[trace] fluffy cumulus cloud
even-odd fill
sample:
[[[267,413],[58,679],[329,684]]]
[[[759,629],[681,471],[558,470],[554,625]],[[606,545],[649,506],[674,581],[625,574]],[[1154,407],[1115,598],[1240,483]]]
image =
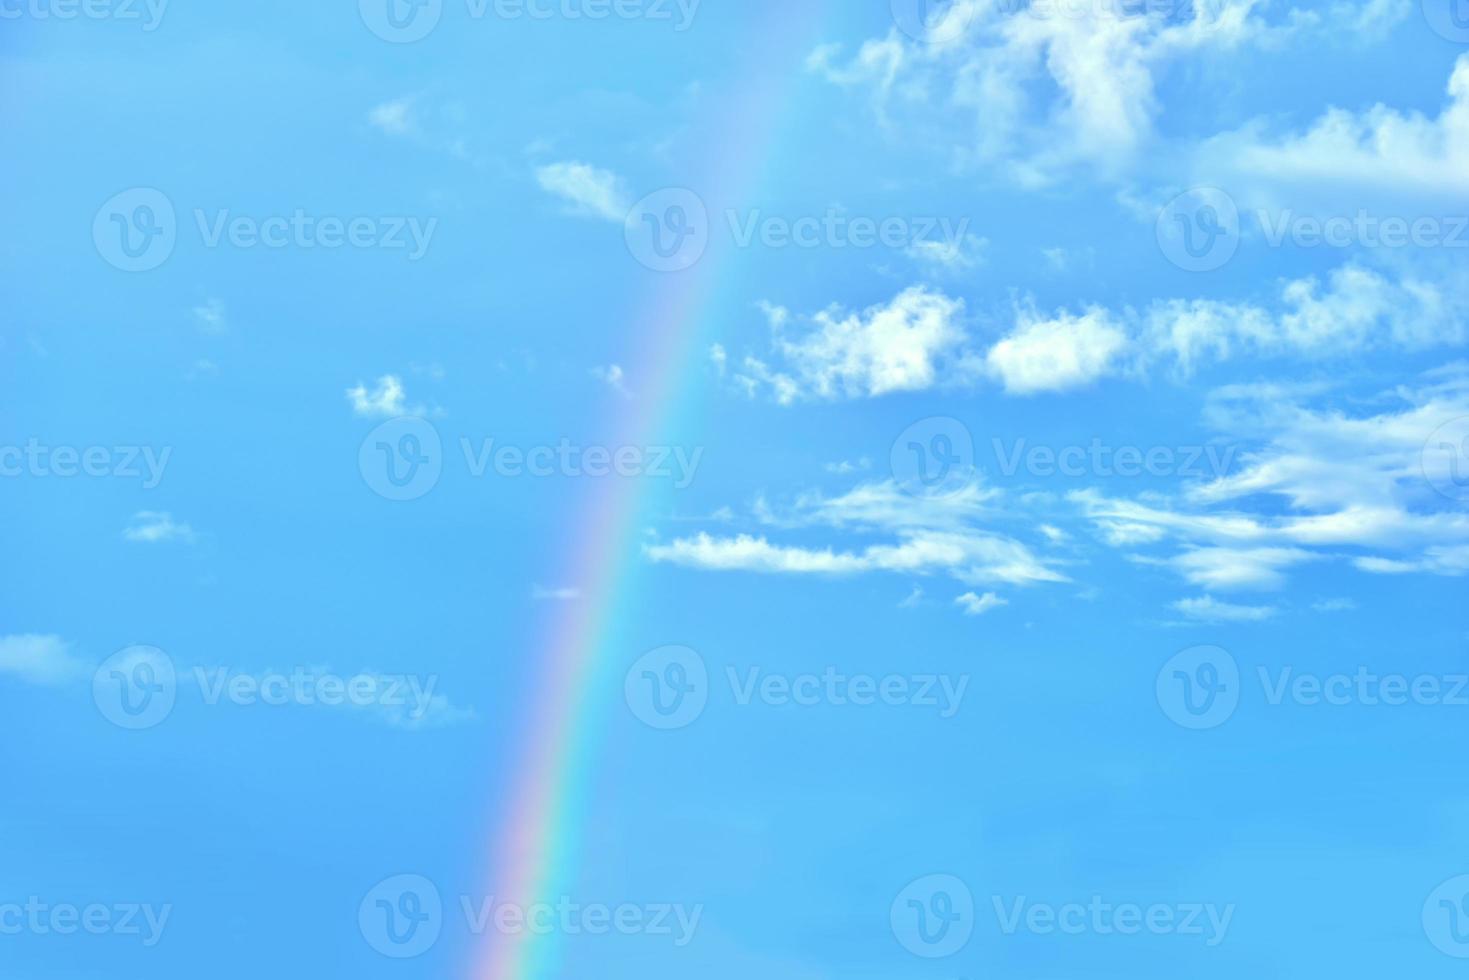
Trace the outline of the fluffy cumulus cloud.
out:
[[[1015,330],[992,347],[986,357],[988,368],[1009,393],[1022,394],[1065,390],[1087,385],[1114,371],[1130,343],[1126,332],[1106,310],[1092,308],[1078,315],[1062,313],[1050,318],[1023,311]]]
[[[1407,15],[1411,0],[1344,0],[1327,7],[1286,7],[1259,0],[1231,0],[1183,6],[1053,0],[1018,5],[985,0],[955,0],[928,30],[894,30],[849,52],[838,45],[821,45],[808,59],[808,68],[835,84],[871,93],[878,119],[909,134],[925,130],[954,147],[961,161],[996,169],[1023,185],[1046,184],[1080,165],[1118,176],[1155,137],[1156,123],[1163,110],[1161,78],[1173,65],[1251,46],[1277,46],[1333,34],[1345,37],[1379,34]]]
[[[767,358],[747,357],[734,373],[735,381],[752,393],[768,390],[783,404],[799,400],[881,396],[897,392],[925,390],[955,372],[968,336],[962,324],[963,302],[922,286],[904,290],[891,301],[856,313],[833,307],[795,324],[795,318],[784,307],[765,307],[772,334],[772,354]]]
[[[972,616],[980,616],[1003,606],[1008,605],[1008,601],[991,592],[979,595],[971,591],[963,594],[956,598],[955,602],[961,608],[965,615]]]
[[[407,414],[406,401],[406,391],[401,378],[395,375],[383,375],[371,389],[361,382],[347,390],[346,394],[355,414],[362,416],[392,418]]]
[[[539,167],[535,174],[538,184],[544,191],[560,198],[569,205],[568,210],[573,214],[616,222],[623,222],[631,205],[622,188],[622,182],[615,174],[582,162],[568,161],[554,163]]]
[[[1447,85],[1447,103],[1437,116],[1402,111],[1380,104],[1364,110],[1330,109],[1303,132],[1274,137],[1261,133],[1259,125],[1214,139],[1205,148],[1203,156],[1221,157],[1239,174],[1301,184],[1327,182],[1354,188],[1380,188],[1424,194],[1453,194],[1462,197],[1469,189],[1469,55],[1460,55]]]
[[[1133,379],[1159,373],[1185,379],[1201,368],[1241,358],[1325,360],[1384,350],[1416,351],[1464,345],[1469,317],[1469,267],[1378,269],[1352,259],[1323,275],[1282,280],[1257,299],[1164,298],[1139,309],[1091,306],[1042,313],[1026,302],[1015,306],[1013,322],[987,347],[964,325],[964,302],[927,287],[912,287],[888,302],[855,314],[835,307],[804,320],[779,307],[765,308],[773,335],[769,352],[734,363],[723,346],[710,352],[717,370],[751,395],[768,394],[784,405],[808,399],[856,398],[992,382],[1014,395],[1066,392],[1112,377]]]

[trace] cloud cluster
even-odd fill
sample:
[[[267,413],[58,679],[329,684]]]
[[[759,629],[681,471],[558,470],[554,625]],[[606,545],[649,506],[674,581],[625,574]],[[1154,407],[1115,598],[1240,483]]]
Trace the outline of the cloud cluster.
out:
[[[990,382],[1015,395],[1033,395],[1078,389],[1110,377],[1141,378],[1158,372],[1184,379],[1203,367],[1242,357],[1320,360],[1390,349],[1413,351],[1464,344],[1469,316],[1469,270],[1458,268],[1434,275],[1411,271],[1385,272],[1352,260],[1325,276],[1283,280],[1269,301],[1165,298],[1140,309],[1092,306],[1044,312],[1027,303],[1016,305],[1013,322],[987,348],[964,319],[965,303],[928,287],[912,287],[888,302],[854,314],[835,307],[801,319],[781,307],[766,307],[773,335],[769,354],[747,357],[733,368],[724,347],[714,349],[716,367],[750,395],[768,393],[780,403],[865,397]]]
[[[1182,59],[1333,35],[1354,38],[1384,32],[1408,14],[1410,0],[1341,1],[1325,9],[1285,9],[1276,16],[1266,0],[1217,0],[1211,3],[1149,4],[1099,0],[1040,0],[1025,5],[984,0],[954,0],[940,20],[915,39],[896,29],[848,54],[838,45],[822,45],[808,58],[808,68],[836,85],[870,91],[879,120],[887,124],[928,130],[953,146],[961,163],[997,170],[1023,186],[1046,185],[1082,165],[1105,175],[1120,176],[1154,138],[1161,110],[1160,77]]]
[[[1286,399],[1278,387],[1227,388],[1216,394],[1212,417],[1237,437],[1257,439],[1260,448],[1245,454],[1240,471],[1194,487],[1176,499],[1119,499],[1089,489],[1069,496],[1104,542],[1129,554],[1136,563],[1169,569],[1191,584],[1213,591],[1273,591],[1286,587],[1291,571],[1314,562],[1346,562],[1366,573],[1461,575],[1469,571],[1469,515],[1458,500],[1439,491],[1451,474],[1436,469],[1453,463],[1436,455],[1428,441],[1440,427],[1469,417],[1469,365],[1437,370],[1416,386],[1402,386],[1381,396],[1389,408],[1362,414],[1312,406],[1307,399]]]

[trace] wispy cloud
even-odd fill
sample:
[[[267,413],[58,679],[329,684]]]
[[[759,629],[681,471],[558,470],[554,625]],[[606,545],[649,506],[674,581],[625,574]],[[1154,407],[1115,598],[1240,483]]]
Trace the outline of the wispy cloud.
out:
[[[406,391],[400,377],[389,374],[379,378],[374,388],[370,389],[360,382],[346,391],[346,395],[356,415],[371,417],[396,417],[408,414],[406,406]]]
[[[1210,623],[1228,623],[1259,622],[1274,617],[1278,611],[1276,607],[1266,606],[1242,605],[1219,601],[1210,596],[1182,599],[1173,603],[1173,608],[1192,619]]]
[[[570,213],[622,223],[631,206],[619,177],[611,172],[584,163],[571,161],[554,163],[536,169],[537,182],[543,190],[561,198],[571,205]]]
[[[955,599],[956,604],[960,606],[966,616],[980,616],[1001,607],[1008,605],[1008,601],[991,592],[979,595],[972,591],[961,595]]]
[[[169,512],[142,511],[135,514],[127,528],[123,532],[123,537],[130,542],[153,544],[176,541],[186,543],[193,543],[196,538],[195,532],[188,524],[175,521]]]
[[[21,634],[0,637],[0,675],[10,675],[30,683],[46,686],[61,686],[85,677],[89,672],[87,665],[72,655],[70,645],[56,635]]]

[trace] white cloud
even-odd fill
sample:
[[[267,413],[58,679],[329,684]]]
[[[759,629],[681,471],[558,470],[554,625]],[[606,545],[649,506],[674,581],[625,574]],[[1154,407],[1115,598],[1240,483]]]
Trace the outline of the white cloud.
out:
[[[1337,108],[1330,109],[1305,132],[1270,141],[1253,129],[1220,137],[1203,149],[1201,156],[1227,156],[1234,169],[1244,174],[1299,184],[1326,181],[1348,186],[1462,195],[1469,190],[1469,55],[1460,55],[1447,86],[1448,101],[1441,113],[1432,118],[1419,113],[1405,113],[1380,104],[1359,113]]]
[[[1469,513],[1433,488],[1449,479],[1447,454],[1424,453],[1429,436],[1446,423],[1469,416],[1469,366],[1460,365],[1433,371],[1416,385],[1403,385],[1366,402],[1373,410],[1353,413],[1315,407],[1300,400],[1316,397],[1306,391],[1294,399],[1278,386],[1237,387],[1219,392],[1211,416],[1237,439],[1258,441],[1258,448],[1243,452],[1239,471],[1192,487],[1177,501],[1155,496],[1137,500],[1109,499],[1090,489],[1069,495],[1108,543],[1120,548],[1173,547],[1173,554],[1132,554],[1135,562],[1172,569],[1186,580],[1209,590],[1282,589],[1291,570],[1306,563],[1344,561],[1369,574],[1469,574]]]
[[[983,525],[993,514],[998,492],[973,484],[948,497],[918,498],[907,495],[891,481],[863,484],[833,498],[817,493],[803,493],[788,506],[773,508],[761,497],[755,505],[756,517],[764,525],[783,529],[823,528],[858,536],[880,535],[886,541],[837,547],[774,543],[767,536],[746,534],[716,537],[706,533],[644,547],[650,559],[704,570],[842,576],[888,572],[913,575],[940,574],[967,585],[993,584],[1030,585],[1069,580],[1052,563],[1013,538]]]
[[[1106,311],[1093,307],[1078,317],[1062,312],[1052,319],[1042,319],[1031,313],[1022,313],[1016,329],[990,349],[987,360],[990,371],[1001,380],[1006,390],[1013,394],[1032,394],[1067,390],[1087,385],[1114,371],[1128,346],[1128,338],[1123,330]]]
[[[862,457],[855,461],[844,460],[836,463],[825,464],[824,470],[829,473],[837,475],[848,475],[859,472],[870,470],[873,464],[871,458]]]
[[[188,524],[175,522],[170,513],[164,512],[143,511],[135,514],[129,526],[122,533],[126,540],[139,543],[161,543],[173,541],[192,543],[195,539],[195,532]]]
[[[225,307],[222,301],[216,298],[210,298],[192,308],[192,313],[199,328],[206,333],[216,334],[223,333],[228,329]]]
[[[960,321],[964,303],[923,287],[912,287],[890,301],[854,314],[834,307],[809,317],[811,329],[795,337],[788,332],[791,316],[785,308],[765,306],[779,367],[773,368],[757,358],[746,358],[735,380],[752,393],[767,387],[783,405],[800,399],[872,397],[898,392],[926,390],[940,381],[946,370],[954,366],[967,335]]]
[[[1357,606],[1353,600],[1346,598],[1333,598],[1320,600],[1312,604],[1312,609],[1317,612],[1328,613],[1343,612],[1355,610]]]
[[[365,385],[359,382],[356,386],[347,390],[346,394],[356,414],[361,416],[394,418],[408,414],[405,405],[406,392],[400,377],[389,374],[379,378],[374,389],[369,390]]]
[[[1082,166],[1101,176],[1121,176],[1145,148],[1157,142],[1155,124],[1163,109],[1161,75],[1183,60],[1230,52],[1248,45],[1279,46],[1294,37],[1315,42],[1326,36],[1353,38],[1385,31],[1406,14],[1409,0],[1371,0],[1336,3],[1324,12],[1287,8],[1282,16],[1270,17],[1278,8],[1262,0],[1221,0],[1159,10],[1145,5],[1100,2],[1013,4],[982,0],[954,0],[934,39],[913,41],[894,28],[886,37],[869,40],[845,61],[840,45],[822,45],[811,54],[806,66],[836,85],[870,90],[880,124],[902,131],[903,139],[926,138],[952,147],[962,164],[989,169],[1025,186],[1047,184]]]
[[[975,530],[954,531],[912,531],[900,533],[897,544],[872,545],[852,552],[773,544],[764,537],[746,536],[715,538],[706,533],[644,548],[652,560],[708,570],[793,574],[852,575],[882,571],[910,574],[944,572],[962,582],[975,584],[997,582],[1019,585],[1066,581],[1065,577],[1030,552],[1023,544],[1003,536]]]
[[[969,233],[951,240],[916,240],[904,250],[907,256],[931,271],[949,273],[957,273],[974,269],[983,262],[985,252],[989,244],[989,240]]]
[[[1404,273],[1396,282],[1355,262],[1333,269],[1324,287],[1314,276],[1282,283],[1276,312],[1254,304],[1199,300],[1170,300],[1157,303],[1148,311],[1141,333],[1151,357],[1171,360],[1177,371],[1185,375],[1208,361],[1223,361],[1244,353],[1267,356],[1337,357],[1366,350],[1393,348],[1416,350],[1435,346],[1463,344],[1465,337],[1464,317],[1469,308],[1465,277],[1462,271],[1439,280]]]
[[[892,393],[974,385],[988,376],[1011,394],[1024,396],[1071,391],[1110,377],[1137,380],[1160,372],[1181,380],[1210,365],[1247,357],[1259,359],[1328,360],[1378,350],[1418,351],[1465,344],[1469,337],[1469,267],[1414,268],[1405,260],[1392,271],[1373,269],[1354,259],[1330,271],[1324,278],[1306,277],[1276,283],[1273,302],[1174,298],[1155,301],[1141,310],[1090,306],[1043,315],[1028,301],[1015,305],[1013,326],[986,350],[978,350],[963,323],[964,303],[927,287],[912,287],[888,302],[854,314],[834,307],[805,319],[782,307],[763,305],[772,336],[770,352],[733,366],[723,346],[710,350],[717,372],[751,397],[765,393],[783,405],[813,399],[876,397]]]
[[[622,189],[620,179],[612,173],[581,162],[557,162],[536,169],[536,178],[542,189],[563,199],[572,205],[572,213],[584,216],[600,218],[620,223],[624,221],[631,205]]]
[[[592,376],[606,385],[611,389],[624,397],[631,397],[631,393],[626,385],[624,371],[618,364],[594,367],[591,372]]]
[[[973,164],[997,165],[1013,180],[1029,185],[1049,182],[1078,163],[1090,163],[1114,173],[1152,138],[1154,118],[1161,112],[1155,76],[1169,63],[1187,53],[1235,47],[1271,31],[1255,14],[1260,0],[1229,0],[1195,7],[1192,19],[1141,12],[1134,16],[1111,4],[1052,4],[1018,8],[986,0],[956,0],[950,10],[946,37],[930,43],[907,40],[895,29],[886,38],[868,41],[843,65],[836,45],[817,49],[807,66],[838,85],[871,87],[880,121],[889,124],[899,116],[908,126],[927,124],[930,129],[952,140],[955,116],[972,119],[971,129],[959,128],[960,156]]]
[[[981,596],[971,591],[957,597],[955,601],[967,616],[979,616],[1003,606],[1008,605],[1008,600],[1003,599],[992,592],[988,592]]]
[[[87,666],[71,654],[70,645],[56,635],[21,634],[0,637],[0,674],[10,674],[30,683],[49,686],[63,685],[84,677],[88,672]]]
[[[1252,606],[1233,604],[1219,601],[1209,596],[1199,598],[1181,599],[1172,604],[1174,609],[1193,619],[1211,623],[1240,622],[1259,622],[1271,618],[1279,612],[1274,606]]]
[[[369,122],[375,127],[388,135],[399,136],[409,135],[417,130],[417,124],[413,111],[414,99],[405,97],[383,103],[372,109],[369,114]]]

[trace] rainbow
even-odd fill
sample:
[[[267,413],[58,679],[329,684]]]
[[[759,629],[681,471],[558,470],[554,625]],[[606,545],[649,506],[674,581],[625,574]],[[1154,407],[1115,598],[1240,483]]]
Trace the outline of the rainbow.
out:
[[[631,600],[639,553],[638,528],[653,499],[633,481],[612,481],[596,490],[576,525],[562,580],[580,586],[584,599],[556,610],[520,743],[526,750],[511,778],[510,809],[498,819],[493,895],[502,900],[528,904],[556,894],[574,871],[582,793],[586,792],[601,713],[606,710],[608,690],[622,691],[609,669],[620,662],[607,647],[616,612]],[[782,96],[814,42],[832,0],[804,0],[800,3],[764,5],[771,13],[750,19],[750,37],[731,39],[733,47],[759,53],[735,98],[709,111],[722,137],[689,187],[706,200],[713,229],[706,254],[692,269],[662,277],[638,323],[646,325],[629,374],[639,389],[615,426],[623,445],[654,445],[686,395],[709,340],[709,321],[738,272],[737,252],[719,218],[725,208],[743,206],[763,175],[783,106]],[[477,951],[474,975],[482,980],[539,980],[554,976],[558,952],[554,937],[489,935]],[[751,296],[731,297],[747,305]]]

